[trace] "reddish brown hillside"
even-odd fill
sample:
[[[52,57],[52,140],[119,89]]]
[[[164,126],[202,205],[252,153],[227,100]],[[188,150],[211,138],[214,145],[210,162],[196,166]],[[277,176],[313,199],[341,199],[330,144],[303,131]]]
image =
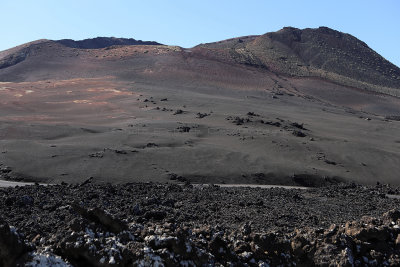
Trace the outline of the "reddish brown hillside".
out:
[[[199,46],[213,51],[214,56],[220,59],[221,50],[228,52],[233,60],[242,64],[253,65],[269,69],[274,72],[297,77],[320,77],[340,84],[400,96],[400,69],[372,50],[368,45],[351,35],[339,32],[326,27],[322,27],[315,29],[301,29],[286,27],[279,31],[269,33],[256,37],[243,37]]]

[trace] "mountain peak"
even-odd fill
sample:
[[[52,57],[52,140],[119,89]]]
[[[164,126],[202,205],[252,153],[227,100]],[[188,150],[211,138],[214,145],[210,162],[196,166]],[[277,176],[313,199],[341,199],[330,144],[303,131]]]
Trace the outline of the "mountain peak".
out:
[[[331,29],[327,27],[298,29],[293,27],[285,27],[278,31],[264,34],[245,44],[243,49],[235,49],[235,59],[241,63],[263,67],[275,72],[297,77],[317,77],[330,80],[343,85],[366,89],[379,92],[383,92],[398,96],[400,95],[399,90],[392,90],[382,89],[382,87],[391,88],[400,88],[400,69],[374,51],[366,44],[352,35]]]

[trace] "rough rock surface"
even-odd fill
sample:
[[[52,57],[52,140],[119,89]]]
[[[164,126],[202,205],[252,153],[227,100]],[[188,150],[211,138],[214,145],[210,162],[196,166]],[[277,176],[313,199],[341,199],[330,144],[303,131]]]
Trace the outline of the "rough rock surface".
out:
[[[9,266],[21,261],[24,256],[30,251],[30,246],[26,245],[20,235],[16,231],[14,227],[10,227],[5,221],[0,218],[0,266]]]
[[[75,185],[33,186],[0,189],[0,212],[2,216],[0,234],[0,266],[24,265],[20,262],[24,260],[26,266],[144,266],[211,266],[349,266],[382,265],[395,266],[400,264],[400,199],[388,198],[386,194],[397,194],[397,190],[385,186],[367,187],[350,184],[303,190],[244,188],[224,188],[208,185],[134,184],[112,185],[96,185],[90,181]]]

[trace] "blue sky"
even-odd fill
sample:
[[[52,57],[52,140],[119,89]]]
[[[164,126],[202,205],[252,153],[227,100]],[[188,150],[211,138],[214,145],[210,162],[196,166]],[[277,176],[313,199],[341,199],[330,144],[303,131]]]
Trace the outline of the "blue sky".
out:
[[[245,1],[227,0],[203,0],[199,1],[181,0],[146,1],[110,0],[106,1],[100,0],[67,0],[0,0],[0,4],[2,27],[0,27],[0,50],[38,39],[62,39],[66,38],[81,39],[103,36],[128,37],[137,39],[157,41],[166,44],[190,47],[203,42],[209,42],[246,35],[259,34],[278,30],[285,26],[291,26],[301,28],[327,26],[353,35],[365,42],[372,48],[394,64],[400,67],[400,0],[345,0],[328,1],[320,0],[311,1],[263,0],[249,0]]]

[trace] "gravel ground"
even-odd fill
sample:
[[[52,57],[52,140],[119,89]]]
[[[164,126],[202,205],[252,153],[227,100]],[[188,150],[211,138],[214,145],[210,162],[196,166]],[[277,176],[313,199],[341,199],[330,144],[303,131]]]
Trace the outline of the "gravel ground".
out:
[[[166,265],[205,264],[215,265],[236,262],[259,265],[261,258],[242,257],[236,258],[219,257],[217,253],[229,248],[221,248],[213,253],[210,243],[203,249],[197,239],[191,238],[192,246],[204,252],[207,259],[195,261],[194,256],[186,255],[186,259],[176,246],[166,245],[174,255],[162,257],[159,251],[168,233],[175,238],[186,240],[179,232],[193,234],[198,229],[206,229],[207,234],[202,235],[215,239],[215,233],[223,232],[222,239],[228,234],[237,236],[229,242],[233,242],[232,253],[243,253],[247,250],[235,250],[239,239],[251,243],[244,236],[256,233],[272,233],[284,236],[289,242],[298,231],[322,231],[336,225],[343,228],[348,221],[360,221],[363,216],[378,217],[389,210],[400,209],[400,199],[388,198],[386,194],[396,194],[399,190],[380,185],[369,187],[352,184],[346,184],[305,190],[274,188],[265,189],[257,188],[226,188],[210,185],[184,185],[141,183],[114,185],[94,184],[89,180],[81,184],[66,184],[47,186],[38,185],[0,189],[0,221],[18,235],[20,242],[25,244],[26,248],[21,250],[25,262],[32,259],[38,264],[47,261],[48,265],[57,261],[76,266],[106,266],[116,264],[122,266],[129,264],[139,265],[140,261],[144,259]],[[301,263],[304,259],[280,255],[276,258],[271,256],[262,263],[288,264]],[[89,242],[95,244],[86,254],[79,256],[83,246]],[[125,256],[126,251],[135,251],[134,242],[141,248],[136,247],[136,256]],[[3,252],[0,245],[0,256],[6,250],[3,243]],[[166,258],[174,259],[169,263]],[[241,239],[234,233],[240,233]],[[111,250],[104,250],[108,245]],[[73,241],[68,239],[75,236]],[[158,240],[161,235],[165,238]]]

